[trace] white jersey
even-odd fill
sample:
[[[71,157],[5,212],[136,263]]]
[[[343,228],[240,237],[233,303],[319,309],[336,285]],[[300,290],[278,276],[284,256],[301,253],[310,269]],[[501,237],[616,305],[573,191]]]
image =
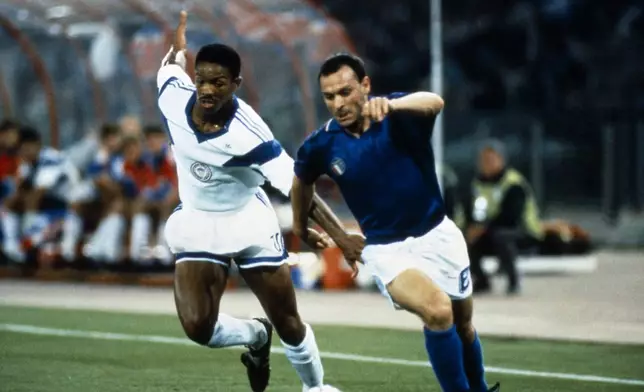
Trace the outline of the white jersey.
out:
[[[222,212],[239,210],[255,197],[259,187],[266,181],[285,195],[289,196],[293,175],[293,160],[281,147],[266,124],[252,108],[239,98],[234,97],[236,109],[233,117],[222,131],[206,134],[196,130],[191,118],[191,110],[196,101],[196,87],[182,68],[174,64],[162,66],[157,75],[158,104],[166,123],[177,169],[179,194],[182,203],[185,207],[205,211]]]
[[[66,156],[61,152],[52,148],[47,147],[43,147],[40,152],[38,160],[33,164],[22,163],[19,168],[19,175],[36,189],[45,189],[47,194],[63,201],[70,201],[69,196],[80,180],[80,176],[78,170]]]

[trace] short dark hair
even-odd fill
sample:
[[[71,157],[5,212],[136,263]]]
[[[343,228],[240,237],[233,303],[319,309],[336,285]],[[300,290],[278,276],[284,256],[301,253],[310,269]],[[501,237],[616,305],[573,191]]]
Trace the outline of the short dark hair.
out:
[[[228,69],[232,77],[237,79],[240,75],[241,69],[241,59],[237,51],[228,45],[216,43],[217,44],[211,44],[201,47],[196,56],[195,65],[202,63],[213,63],[218,64]]]
[[[347,66],[353,70],[357,77],[358,81],[362,81],[366,75],[366,71],[364,62],[359,56],[344,52],[331,55],[323,62],[318,73],[318,82],[322,76],[327,76],[340,70],[343,66]]]
[[[19,144],[28,143],[41,143],[41,136],[39,132],[35,128],[27,126],[24,126],[20,128]]]
[[[127,148],[134,145],[139,145],[141,144],[141,140],[139,137],[135,136],[127,136],[123,138],[122,145],[123,149]]]
[[[4,119],[0,124],[0,133],[13,129],[18,131],[20,126],[19,123],[11,119]]]
[[[146,125],[143,130],[143,134],[147,137],[147,136],[156,135],[161,135],[165,134],[165,131],[161,126],[157,125]]]
[[[113,136],[120,134],[121,131],[119,126],[115,124],[109,123],[102,125],[100,131],[100,139],[103,140],[107,139],[108,137]]]

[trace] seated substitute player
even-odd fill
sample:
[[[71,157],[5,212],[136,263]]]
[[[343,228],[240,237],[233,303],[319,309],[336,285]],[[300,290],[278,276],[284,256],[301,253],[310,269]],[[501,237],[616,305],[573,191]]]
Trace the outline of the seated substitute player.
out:
[[[77,257],[76,250],[79,241],[82,237],[84,226],[82,217],[87,217],[88,213],[98,213],[99,222],[97,227],[84,248],[84,255],[94,261],[112,265],[120,259],[122,251],[122,239],[125,228],[125,220],[123,216],[123,202],[121,189],[116,177],[115,164],[118,160],[122,139],[119,127],[114,124],[105,124],[101,127],[99,147],[95,154],[85,169],[85,178],[73,192],[75,202],[70,205],[70,212],[64,224],[68,231],[72,233],[67,242],[63,242],[61,252],[64,259],[71,261]]]
[[[437,179],[430,139],[435,118],[443,108],[442,98],[429,92],[419,92],[407,95],[398,93],[383,97],[370,97],[370,82],[361,59],[349,54],[336,54],[324,62],[319,73],[319,84],[326,104],[333,118],[307,138],[297,153],[292,193],[295,232],[306,235],[307,215],[316,179],[325,173],[334,180],[366,237],[366,245],[362,253],[362,260],[373,275],[382,292],[397,306],[418,315],[424,323],[426,350],[442,389],[447,392],[487,391],[481,345],[472,324],[473,308],[467,249],[462,233],[446,215]],[[351,262],[356,259],[353,248],[347,249],[346,238],[327,231]]]
[[[153,248],[153,254],[155,258],[162,261],[164,265],[172,262],[172,256],[169,252],[165,243],[164,236],[165,223],[170,214],[179,203],[179,199],[177,185],[176,170],[173,157],[169,147],[167,133],[162,127],[154,125],[148,125],[143,130],[146,145],[145,158],[148,163],[152,168],[156,181],[155,193],[151,194],[153,203],[157,204],[158,218],[158,225],[156,237],[156,244]]]
[[[163,61],[157,77],[158,89],[158,104],[168,128],[170,142],[177,169],[179,193],[182,203],[168,219],[165,230],[166,240],[176,259],[174,279],[175,300],[179,318],[187,336],[199,344],[213,348],[246,345],[250,350],[242,354],[242,362],[247,368],[252,391],[264,391],[270,379],[269,358],[273,325],[285,348],[286,355],[302,382],[304,391],[336,391],[333,387],[323,384],[323,369],[319,352],[312,329],[300,319],[284,246],[275,212],[260,187],[266,181],[287,196],[290,192],[293,161],[283,150],[259,115],[234,94],[240,85],[241,59],[235,50],[223,44],[206,45],[198,51],[195,62],[196,78],[194,85],[185,71],[186,61],[185,46],[186,13],[182,12],[173,47]],[[241,275],[260,301],[272,325],[265,319],[243,320],[219,313],[219,303],[225,287],[231,260],[237,264]],[[322,227],[334,226],[337,219],[324,204],[317,201],[310,213]],[[310,245],[320,247],[327,246],[327,239],[311,229],[308,237]]]
[[[22,238],[18,231],[18,224],[6,225],[13,231],[6,234],[13,240],[9,243],[10,251],[6,252],[19,261],[24,260],[25,255],[22,248],[16,248],[16,240],[21,239],[28,243],[28,247],[38,248],[48,238],[50,225],[69,213],[68,208],[70,203],[74,201],[72,194],[73,189],[78,186],[80,179],[78,171],[63,153],[52,148],[43,147],[40,134],[34,128],[24,127],[20,129],[19,154],[20,161],[18,187],[19,198],[23,204]],[[63,225],[62,240],[66,241],[72,234]],[[15,211],[7,212],[5,219],[17,221]]]

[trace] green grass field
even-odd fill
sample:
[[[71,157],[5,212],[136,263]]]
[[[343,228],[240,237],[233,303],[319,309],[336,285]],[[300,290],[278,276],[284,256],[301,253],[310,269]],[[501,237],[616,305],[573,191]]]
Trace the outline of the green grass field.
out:
[[[171,391],[248,391],[245,370],[239,361],[240,350],[211,350],[186,343],[176,317],[165,316],[13,307],[0,307],[0,391],[10,392]],[[644,391],[644,381],[628,383],[620,380],[644,380],[644,347],[485,338],[484,345],[489,381],[501,381],[503,391],[554,391],[615,392]],[[421,333],[368,328],[314,326],[320,349],[328,355],[323,354],[327,382],[345,391],[440,391],[430,368],[421,366],[426,360]],[[280,352],[279,346],[272,363],[273,373],[269,391],[300,391],[301,387],[291,366]],[[598,381],[581,380],[581,375],[618,379]],[[112,334],[89,334],[90,330]],[[49,329],[30,329],[26,326],[39,327]]]

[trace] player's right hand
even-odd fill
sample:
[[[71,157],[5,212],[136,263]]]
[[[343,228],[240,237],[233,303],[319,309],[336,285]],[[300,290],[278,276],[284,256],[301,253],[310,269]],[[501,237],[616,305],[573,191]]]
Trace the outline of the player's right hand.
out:
[[[345,259],[353,271],[352,278],[355,278],[359,272],[357,264],[362,262],[361,255],[365,245],[365,237],[361,234],[353,233],[349,233],[341,240],[336,240],[336,244],[343,253]]]
[[[392,111],[391,104],[388,98],[384,97],[373,97],[366,102],[363,106],[362,111],[363,116],[375,122],[379,122],[383,121],[386,116]]]

